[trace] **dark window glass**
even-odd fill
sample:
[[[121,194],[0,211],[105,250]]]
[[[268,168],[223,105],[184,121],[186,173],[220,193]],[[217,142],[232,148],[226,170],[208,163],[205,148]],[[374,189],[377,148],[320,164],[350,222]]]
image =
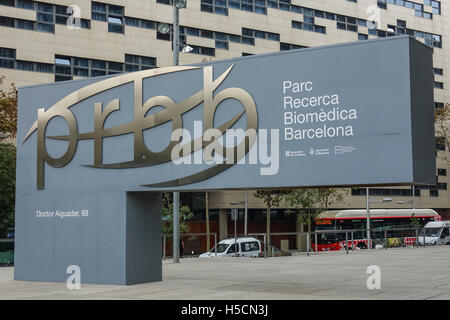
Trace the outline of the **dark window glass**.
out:
[[[205,30],[201,30],[201,37],[209,38],[213,38],[214,34],[213,31]]]
[[[360,40],[364,40],[368,39],[368,35],[364,34],[358,34],[358,39]]]
[[[101,3],[93,2],[92,3],[92,9],[93,11],[97,11],[106,12],[106,5]]]
[[[218,48],[228,50],[228,42],[222,41],[220,41],[216,40],[215,43],[215,47]]]
[[[260,38],[265,39],[266,37],[266,33],[262,31],[255,30],[255,36],[256,38]]]
[[[139,71],[139,66],[137,65],[128,65],[128,63],[125,67],[125,69],[128,73],[129,72]]]
[[[154,29],[156,28],[155,25],[156,25],[154,21],[145,20],[141,20],[141,26],[144,28],[150,29]]]
[[[101,60],[92,60],[92,68],[101,69],[106,69],[106,62]]]
[[[241,40],[242,38],[242,43],[245,44],[250,45],[254,45],[254,38],[242,37]]]
[[[275,33],[272,33],[268,32],[267,35],[267,39],[275,41],[280,41],[280,35]]]
[[[0,26],[14,27],[14,19],[9,17],[0,17]]]
[[[91,76],[93,77],[102,76],[106,75],[106,71],[102,70],[92,70],[91,72]]]
[[[55,82],[65,81],[70,80],[72,80],[72,77],[70,76],[55,75]]]
[[[215,13],[218,14],[224,15],[228,15],[228,12],[226,8],[219,7],[215,7]]]
[[[53,15],[51,14],[38,13],[37,16],[37,21],[53,23]]]
[[[156,65],[156,59],[151,57],[141,57],[141,61],[143,65],[154,66]]]
[[[14,60],[12,60],[4,59],[0,58],[0,68],[9,68],[13,69],[14,67]]]
[[[126,25],[138,27],[139,25],[139,19],[130,17],[126,17],[125,19],[125,23]]]
[[[203,4],[201,6],[201,11],[208,12],[212,13],[213,11],[213,7],[211,5],[207,5]]]
[[[109,62],[109,69],[112,70],[118,71],[122,71],[122,63],[116,62]]]
[[[94,12],[93,11],[91,15],[93,20],[104,21],[106,21],[106,14]]]
[[[63,24],[63,25],[67,23],[67,20],[68,18],[64,16],[56,16],[56,21],[55,19],[56,24]]]
[[[129,63],[139,64],[139,58],[138,56],[126,54],[125,56],[125,60],[128,64]]]
[[[291,49],[290,45],[285,43],[280,43],[280,51],[286,51]]]
[[[36,71],[38,72],[53,73],[53,66],[52,64],[40,63],[36,63]]]
[[[18,19],[16,21],[17,28],[30,30],[34,30],[34,23],[35,22],[26,20]]]
[[[88,67],[88,59],[80,58],[75,58],[73,59],[74,63],[75,66]]]
[[[438,175],[441,176],[446,176],[446,169],[438,169],[437,172],[438,170]]]
[[[30,9],[34,10],[34,3],[32,1],[26,0],[18,0],[17,3],[17,7],[19,8]]]
[[[28,61],[17,61],[16,66],[17,69],[22,70],[29,71],[33,71],[33,63]]]
[[[109,11],[110,13],[122,15],[123,13],[123,7],[114,5],[109,5]]]
[[[123,33],[123,25],[115,24],[116,23],[112,24],[114,23],[109,23],[108,26],[108,31],[110,32],[119,33]]]
[[[233,42],[240,43],[241,41],[241,36],[235,35],[231,35],[230,33],[229,38],[231,42]]]
[[[71,68],[69,67],[62,66],[56,65],[55,68],[55,73],[62,74],[66,74],[70,75],[71,73]]]
[[[47,12],[53,12],[53,6],[49,4],[42,3],[38,3],[38,11]]]
[[[211,56],[215,56],[215,50],[214,48],[202,47],[201,52],[201,54]]]
[[[88,76],[89,74],[88,69],[80,68],[74,68],[74,75],[79,76],[89,77]]]
[[[0,0],[0,5],[10,6],[14,7],[15,6],[14,1],[15,0]]]
[[[51,24],[38,23],[37,26],[37,30],[40,31],[45,32],[54,33],[54,26],[55,25]]]
[[[252,29],[242,28],[242,35],[253,37],[254,35],[254,31]]]

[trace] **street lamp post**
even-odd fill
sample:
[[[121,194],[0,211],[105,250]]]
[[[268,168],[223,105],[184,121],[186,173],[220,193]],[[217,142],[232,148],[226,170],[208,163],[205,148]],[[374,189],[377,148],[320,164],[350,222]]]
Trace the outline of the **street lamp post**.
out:
[[[238,210],[237,208],[233,208],[232,211],[232,218],[234,221],[234,229],[235,247],[235,256],[237,256],[238,249],[237,238],[237,224],[238,214]],[[231,202],[230,205],[241,205],[247,203],[244,201],[240,201],[242,202]]]
[[[367,239],[367,249],[369,249],[371,248],[370,243],[370,203],[385,202],[390,202],[393,200],[390,198],[378,199],[374,199],[369,197],[369,188],[366,188],[366,219]]]
[[[179,9],[186,7],[186,0],[173,0],[173,26],[172,30],[173,35],[172,39],[173,43],[173,65],[178,67],[179,63],[179,48],[180,50],[179,41]],[[179,263],[180,256],[179,251],[180,234],[179,233],[179,222],[180,200],[180,192],[174,192],[173,195],[173,263]],[[158,25],[158,31],[162,33],[168,33],[170,30],[167,24],[162,23]]]
[[[248,192],[246,189],[245,194],[245,203],[244,220],[244,235],[247,236],[247,229],[248,213]]]

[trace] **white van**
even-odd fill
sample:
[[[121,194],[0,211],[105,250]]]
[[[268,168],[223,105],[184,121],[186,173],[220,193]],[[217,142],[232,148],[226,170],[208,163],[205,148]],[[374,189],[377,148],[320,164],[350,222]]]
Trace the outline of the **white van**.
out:
[[[262,255],[262,247],[261,243],[258,239],[251,237],[241,237],[237,239],[238,247],[238,251],[239,252],[235,253],[235,238],[230,238],[222,240],[217,244],[217,257],[258,257]],[[200,258],[215,257],[215,248],[214,248],[208,252],[202,254],[198,257]]]
[[[424,243],[424,237],[425,239],[425,244],[429,245],[433,245],[450,244],[450,221],[433,221],[426,224],[424,229],[425,233],[425,238],[422,233],[419,237],[419,242],[422,246]]]

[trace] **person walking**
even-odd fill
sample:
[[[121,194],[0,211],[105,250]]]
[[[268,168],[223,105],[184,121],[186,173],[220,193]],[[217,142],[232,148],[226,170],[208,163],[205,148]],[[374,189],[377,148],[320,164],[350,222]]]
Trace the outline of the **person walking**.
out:
[[[180,239],[179,248],[180,254],[180,258],[183,256],[184,246],[185,248],[184,241],[185,240]]]

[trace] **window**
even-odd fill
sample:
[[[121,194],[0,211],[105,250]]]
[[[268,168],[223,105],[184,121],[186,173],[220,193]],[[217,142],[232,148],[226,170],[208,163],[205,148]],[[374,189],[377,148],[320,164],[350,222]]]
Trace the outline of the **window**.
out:
[[[20,8],[34,10],[34,5],[33,1],[29,0],[17,0],[17,7]]]
[[[339,15],[336,16],[337,24],[337,29],[344,30],[346,30],[354,32],[358,32],[358,25],[362,25],[362,24],[367,21],[360,19],[356,19],[356,18]]]
[[[259,251],[259,246],[258,242],[254,241],[252,242],[248,242],[240,243],[241,251],[241,252],[258,251]]]
[[[443,82],[439,82],[435,81],[434,84],[434,88],[439,89],[443,89],[444,87],[444,86]]]
[[[6,68],[13,69],[14,67],[16,51],[15,49],[1,48],[0,49],[0,68]]]
[[[358,33],[358,40],[366,40],[368,39],[368,35],[364,34]]]
[[[435,75],[439,75],[442,76],[443,74],[443,69],[437,68],[433,68],[434,72]]]
[[[19,61],[19,59],[16,63],[16,68],[19,70],[29,71],[33,71],[33,62],[25,61]]]
[[[125,19],[124,14],[124,10],[122,6],[118,6],[114,5],[101,3],[97,2],[91,2],[91,16],[93,20],[104,21],[108,21],[108,32],[120,33],[124,33],[124,23]]]
[[[300,29],[304,30],[317,32],[320,33],[326,33],[326,27],[322,26],[315,25],[311,23],[307,22],[303,22],[295,21],[293,20],[291,23],[292,28]],[[307,19],[305,20],[308,21],[313,21],[315,20]]]
[[[438,169],[437,172],[438,172],[438,176],[446,176],[446,169]]]
[[[430,197],[438,197],[439,195],[438,190],[436,189],[431,189],[430,187],[429,193]]]
[[[284,51],[296,49],[307,48],[306,46],[297,45],[293,44],[284,43],[280,43],[280,51]]]
[[[0,16],[0,26],[13,27],[14,27],[14,20],[13,18]]]
[[[22,29],[30,30],[34,30],[34,22],[32,21],[24,20],[20,19],[16,19],[16,27]]]
[[[445,151],[446,147],[445,142],[445,137],[436,137],[436,149],[439,151]]]
[[[236,248],[235,244],[232,244],[227,251],[227,253],[235,253],[235,248]]]
[[[228,15],[228,11],[227,7],[226,2],[225,0],[202,0],[201,3],[201,11],[207,12],[224,15]],[[236,7],[240,5],[241,4],[237,1],[236,0],[233,4],[230,0],[230,7],[232,7],[236,9],[241,9]],[[253,11],[253,6],[247,5],[244,4],[244,8],[241,10]]]
[[[447,183],[438,183],[437,186],[438,189],[441,190],[447,190]]]
[[[149,69],[157,67],[156,66],[156,58],[127,54],[125,54],[125,71],[130,72]],[[113,67],[119,67],[114,65],[113,65]],[[111,69],[111,64],[110,67]]]
[[[369,191],[369,196],[412,196],[412,188],[406,189],[381,188],[370,188]],[[351,191],[351,195],[354,196],[366,196],[366,189],[364,188],[352,188]],[[421,195],[420,190],[419,188],[415,188],[415,196],[419,196]]]

